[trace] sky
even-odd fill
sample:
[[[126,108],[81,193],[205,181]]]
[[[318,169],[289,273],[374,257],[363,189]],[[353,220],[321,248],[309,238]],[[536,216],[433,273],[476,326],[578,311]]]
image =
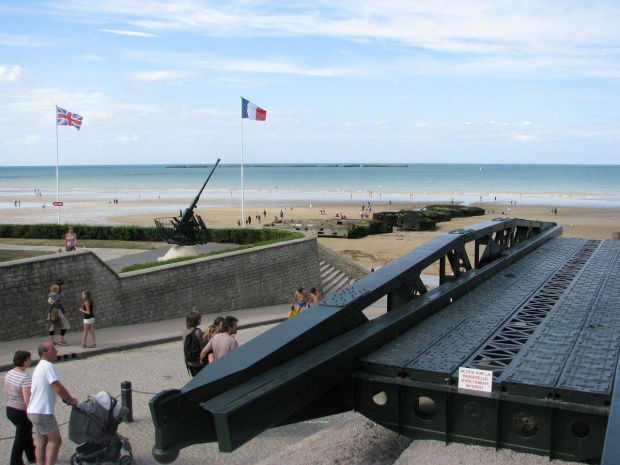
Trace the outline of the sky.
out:
[[[57,156],[60,165],[137,164],[208,164],[221,157],[223,163],[252,163],[479,163],[620,164],[620,4],[617,0],[543,1],[521,0],[366,0],[215,1],[79,0],[48,1],[0,0],[0,98],[5,110],[0,116],[0,165],[56,165]],[[84,116],[81,130],[56,126],[56,106]],[[241,120],[241,96],[267,111],[266,122]]]

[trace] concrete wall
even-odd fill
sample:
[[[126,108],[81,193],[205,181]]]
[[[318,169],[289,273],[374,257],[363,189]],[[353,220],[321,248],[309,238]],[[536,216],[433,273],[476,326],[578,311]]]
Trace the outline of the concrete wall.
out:
[[[47,335],[46,312],[46,301],[50,286],[55,278],[60,277],[65,280],[64,302],[67,315],[74,329],[82,330],[81,315],[77,310],[81,305],[81,290],[91,290],[95,301],[96,327],[117,326],[183,317],[193,308],[203,314],[223,312],[290,302],[293,290],[300,285],[307,287],[320,284],[318,246],[315,238],[301,239],[127,273],[117,274],[89,250],[0,263],[0,341]]]

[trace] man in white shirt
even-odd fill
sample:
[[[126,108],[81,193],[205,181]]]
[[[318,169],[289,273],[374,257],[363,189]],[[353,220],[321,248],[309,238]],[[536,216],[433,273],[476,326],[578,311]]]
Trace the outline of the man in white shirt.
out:
[[[208,353],[212,351],[214,355],[214,361],[231,351],[239,347],[239,345],[233,335],[237,333],[238,318],[231,316],[227,316],[222,323],[222,329],[220,333],[215,334],[201,352],[200,359],[203,363]]]
[[[58,424],[54,414],[57,395],[70,405],[77,405],[78,400],[70,395],[66,388],[59,382],[53,362],[57,359],[57,349],[52,343],[47,342],[40,345],[38,351],[40,360],[33,373],[32,377],[31,396],[27,411],[28,416],[33,424],[36,438],[36,453],[37,465],[55,465],[62,441]]]

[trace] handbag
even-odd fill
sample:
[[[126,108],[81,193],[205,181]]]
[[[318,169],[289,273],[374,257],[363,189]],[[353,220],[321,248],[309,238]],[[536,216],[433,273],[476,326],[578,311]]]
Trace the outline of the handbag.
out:
[[[288,318],[291,318],[297,315],[298,312],[297,311],[294,306],[292,306],[288,314]]]

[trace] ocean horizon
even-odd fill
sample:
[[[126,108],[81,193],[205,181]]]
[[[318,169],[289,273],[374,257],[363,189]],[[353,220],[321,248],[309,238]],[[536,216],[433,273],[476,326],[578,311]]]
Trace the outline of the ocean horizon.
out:
[[[378,163],[284,164],[245,164],[243,170],[245,202],[249,205],[267,205],[313,203],[318,206],[323,202],[360,201],[364,200],[420,203],[431,202],[450,202],[467,204],[496,201],[502,203],[517,202],[528,205],[572,206],[616,208],[620,206],[620,165],[450,164]],[[201,188],[214,165],[176,165],[98,165],[58,166],[60,199],[68,201],[85,197],[107,201],[112,198],[121,200],[146,199],[181,199],[193,198]],[[31,199],[38,190],[47,197],[56,195],[56,166],[1,166],[0,171],[0,194],[4,198]],[[200,206],[208,206],[210,198],[219,205],[228,203],[238,205],[241,195],[241,168],[239,164],[219,164],[201,196]]]

